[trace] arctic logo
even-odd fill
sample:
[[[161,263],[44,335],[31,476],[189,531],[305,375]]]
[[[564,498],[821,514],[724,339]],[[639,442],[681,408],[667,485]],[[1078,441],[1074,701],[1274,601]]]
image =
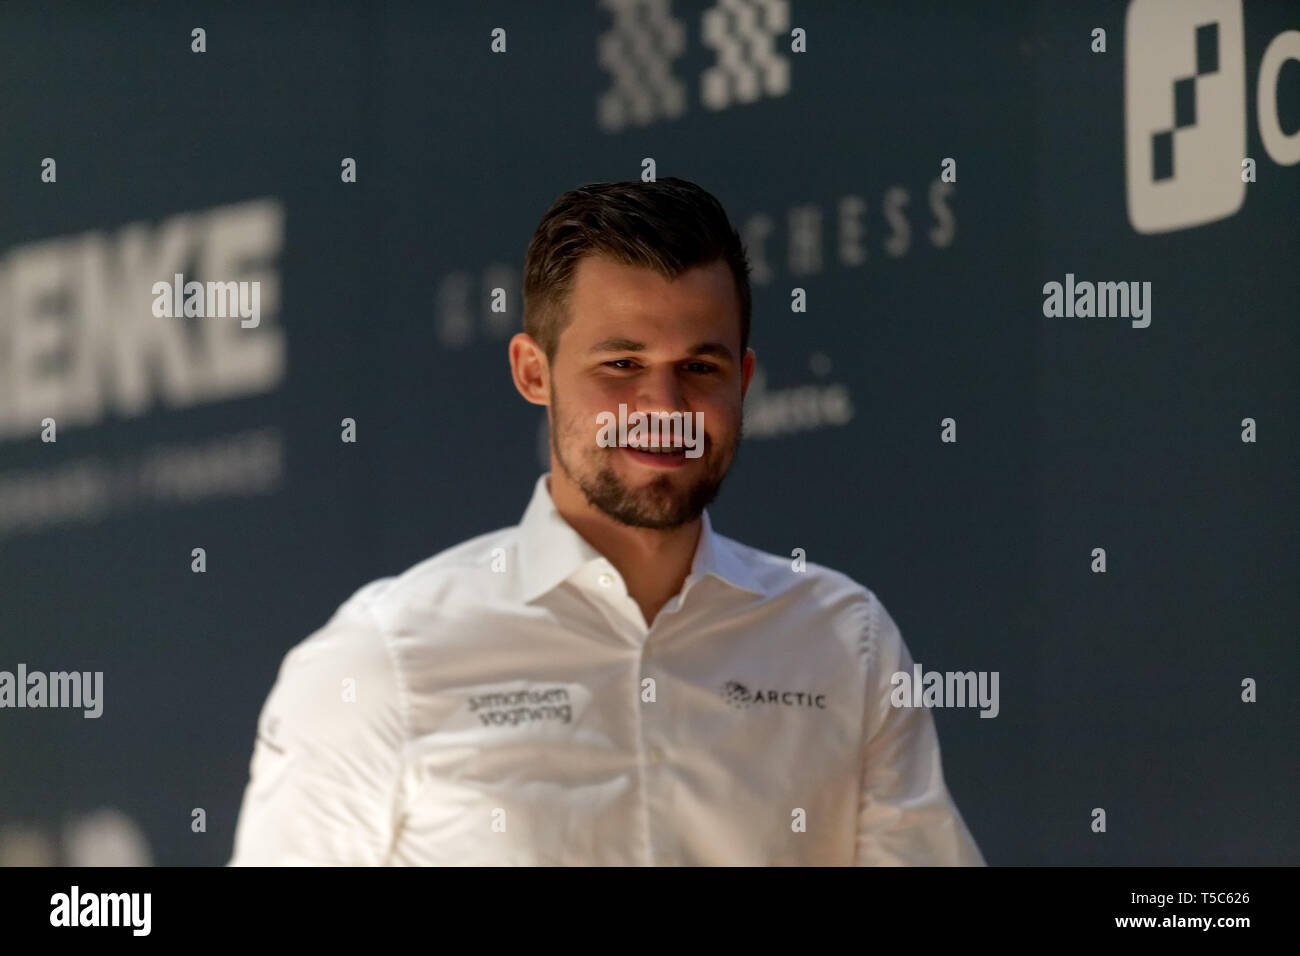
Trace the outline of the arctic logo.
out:
[[[1243,18],[1240,0],[1133,0],[1127,11],[1125,34],[1125,107],[1127,201],[1129,219],[1136,232],[1150,234],[1191,227],[1231,216],[1241,208],[1247,193],[1242,164],[1246,156],[1246,98]],[[1273,39],[1259,64],[1258,123],[1265,149],[1274,161],[1284,166],[1300,162],[1300,131],[1284,134],[1278,119],[1275,88],[1286,59],[1300,59],[1300,31],[1285,31]]]
[[[722,699],[733,708],[743,710],[753,705],[777,705],[791,707],[814,707],[818,709],[825,709],[825,694],[816,694],[805,692],[766,690],[751,691],[744,685],[735,681],[727,681],[721,691]]]

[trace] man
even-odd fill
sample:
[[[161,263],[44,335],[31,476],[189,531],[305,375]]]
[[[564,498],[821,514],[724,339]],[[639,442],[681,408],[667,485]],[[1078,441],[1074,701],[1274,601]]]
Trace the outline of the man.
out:
[[[527,401],[547,407],[552,457],[518,526],[477,537],[355,593],[323,628],[289,652],[263,710],[231,864],[609,865],[824,865],[973,864],[984,862],[945,786],[934,722],[927,709],[890,706],[891,674],[913,668],[896,624],[871,591],[836,571],[760,552],[714,533],[705,508],[717,494],[740,440],[742,403],[756,360],[748,345],[751,305],[746,254],[720,203],[696,185],[672,180],[595,184],[564,194],[547,211],[525,254],[524,331],[508,345],[514,384]],[[670,425],[662,448],[637,429],[607,427],[617,418]]]

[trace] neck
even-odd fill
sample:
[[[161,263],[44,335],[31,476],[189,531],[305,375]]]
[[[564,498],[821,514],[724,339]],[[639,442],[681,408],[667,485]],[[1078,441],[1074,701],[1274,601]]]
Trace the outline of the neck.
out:
[[[690,570],[702,528],[701,518],[672,529],[653,529],[628,526],[612,518],[590,504],[582,490],[553,461],[547,488],[559,514],[594,548],[613,564],[625,581],[630,595],[640,607],[647,625],[651,624],[663,605],[679,592]]]

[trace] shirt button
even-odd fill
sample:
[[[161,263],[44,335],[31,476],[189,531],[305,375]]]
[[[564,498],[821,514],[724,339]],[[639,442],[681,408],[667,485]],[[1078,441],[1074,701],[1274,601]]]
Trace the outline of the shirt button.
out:
[[[598,583],[603,587],[607,588],[613,585],[614,580],[611,574],[603,573],[598,576]]]
[[[664,759],[664,753],[659,747],[654,747],[649,750],[649,759],[654,764],[661,764]]]

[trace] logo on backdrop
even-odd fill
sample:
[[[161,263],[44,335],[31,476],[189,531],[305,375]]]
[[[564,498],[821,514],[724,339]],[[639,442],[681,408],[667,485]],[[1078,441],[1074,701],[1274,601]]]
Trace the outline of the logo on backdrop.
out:
[[[115,230],[46,239],[14,247],[0,261],[0,441],[41,438],[40,465],[0,472],[0,536],[125,513],[144,504],[179,504],[203,499],[269,493],[279,485],[283,464],[282,440],[276,427],[256,427],[184,442],[165,442],[115,455],[60,456],[58,440],[66,433],[112,421],[132,420],[162,409],[182,409],[275,391],[284,380],[286,360],[285,330],[277,323],[285,212],[279,199],[266,198],[171,216],[157,223],[132,223]]]
[[[602,4],[613,17],[612,28],[597,39],[597,62],[610,75],[613,86],[597,97],[597,124],[609,133],[677,118],[688,111],[688,102],[697,92],[674,73],[674,62],[684,54],[690,27],[685,20],[672,16],[667,3],[641,0],[605,0]],[[701,16],[701,42],[715,53],[714,63],[698,77],[698,100],[713,112],[789,93],[791,86],[791,61],[778,46],[791,34],[789,0],[727,0],[716,3]],[[803,51],[803,29],[796,27],[793,43]]]
[[[1127,209],[1132,228],[1143,234],[1160,233],[1197,226],[1234,215],[1245,202],[1247,179],[1245,172],[1247,108],[1243,18],[1241,0],[1132,0],[1127,12],[1125,34],[1125,114]],[[1261,60],[1258,79],[1257,121],[1266,153],[1283,167],[1300,162],[1300,129],[1287,135],[1278,120],[1276,93],[1282,65],[1289,59],[1300,59],[1300,31],[1290,30],[1275,36]]]
[[[0,328],[0,360],[0,441],[40,435],[44,417],[54,418],[59,430],[97,424],[111,414],[123,420],[143,415],[158,407],[183,408],[268,392],[280,385],[285,369],[284,330],[268,319],[279,310],[279,269],[273,262],[283,246],[284,209],[279,200],[265,199],[172,216],[158,224],[132,223],[118,229],[43,240],[9,249],[0,268]],[[196,273],[224,292],[232,287],[235,305],[243,289],[253,287],[260,296],[257,328],[240,319],[196,322],[187,302],[173,316],[159,312],[155,301],[159,290],[184,274]],[[252,315],[251,310],[227,310],[232,315]]]

